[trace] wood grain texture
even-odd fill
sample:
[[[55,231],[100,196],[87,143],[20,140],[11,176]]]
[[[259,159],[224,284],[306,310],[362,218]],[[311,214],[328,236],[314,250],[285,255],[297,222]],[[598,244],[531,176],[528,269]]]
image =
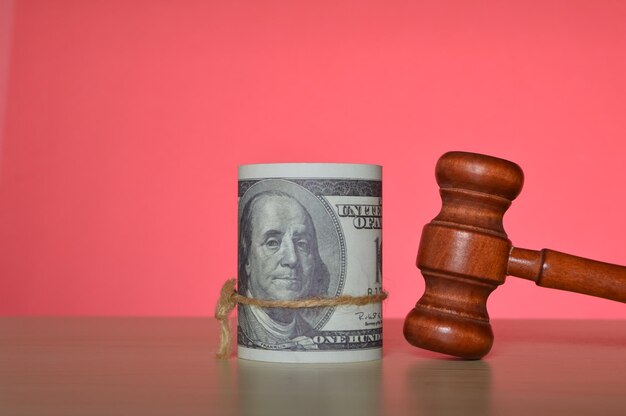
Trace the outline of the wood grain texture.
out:
[[[329,365],[263,363],[232,358],[224,361],[213,359],[220,327],[215,320],[207,318],[0,318],[0,413],[4,415],[201,415],[205,416],[260,415],[474,415],[625,415],[626,409],[626,321],[493,321],[500,340],[488,357],[479,361],[448,359],[436,353],[413,348],[402,339],[402,321],[386,320],[384,328],[384,357],[381,361]]]
[[[626,268],[616,265],[587,259],[547,249],[536,251],[513,248],[509,256],[508,269],[508,275],[524,278],[535,281],[538,286],[563,290],[589,295],[626,303]]]
[[[514,248],[503,227],[503,216],[522,189],[524,178],[521,168],[512,162],[489,156],[463,152],[448,152],[439,159],[435,172],[442,200],[441,212],[423,229],[416,263],[425,279],[425,292],[405,319],[404,336],[414,346],[468,359],[479,359],[491,351],[494,338],[486,306],[488,297],[497,286],[503,284],[507,275],[517,276],[535,281],[537,285],[626,302],[626,267],[590,260],[550,250],[536,251]]]

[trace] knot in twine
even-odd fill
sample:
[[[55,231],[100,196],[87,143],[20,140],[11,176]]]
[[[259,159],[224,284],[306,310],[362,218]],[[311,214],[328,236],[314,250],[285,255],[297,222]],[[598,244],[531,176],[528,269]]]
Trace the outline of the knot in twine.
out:
[[[236,279],[229,279],[224,284],[221,290],[214,317],[220,322],[221,328],[220,342],[218,347],[217,358],[224,359],[229,358],[231,351],[231,337],[228,317],[237,304],[250,305],[265,308],[287,308],[292,309],[326,307],[344,305],[361,306],[384,301],[389,295],[385,292],[373,295],[359,296],[344,295],[336,297],[314,297],[296,300],[285,300],[257,299],[248,297],[238,294],[235,288],[236,284]]]

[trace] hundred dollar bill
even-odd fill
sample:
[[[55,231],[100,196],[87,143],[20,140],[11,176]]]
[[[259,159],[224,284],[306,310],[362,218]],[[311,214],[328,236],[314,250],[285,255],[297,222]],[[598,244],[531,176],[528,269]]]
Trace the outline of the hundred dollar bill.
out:
[[[239,205],[238,293],[255,299],[299,300],[313,297],[362,296],[382,293],[382,167],[375,165],[349,164],[260,164],[239,166]],[[350,362],[380,359],[382,347],[382,303],[374,303],[363,306],[342,305],[320,308],[266,308],[244,305],[238,306],[238,358],[280,362]]]

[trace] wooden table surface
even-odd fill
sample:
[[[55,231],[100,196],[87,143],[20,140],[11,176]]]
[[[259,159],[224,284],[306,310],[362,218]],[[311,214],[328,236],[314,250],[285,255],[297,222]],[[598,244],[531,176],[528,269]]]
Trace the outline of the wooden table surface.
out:
[[[9,416],[28,415],[298,415],[475,415],[626,415],[626,321],[572,321],[506,320],[493,322],[496,339],[492,352],[482,361],[460,361],[410,347],[402,338],[400,320],[386,320],[384,326],[384,357],[381,361],[347,364],[276,364],[232,359],[222,362],[213,358],[217,342],[218,326],[212,318],[9,318],[0,318],[0,414]]]

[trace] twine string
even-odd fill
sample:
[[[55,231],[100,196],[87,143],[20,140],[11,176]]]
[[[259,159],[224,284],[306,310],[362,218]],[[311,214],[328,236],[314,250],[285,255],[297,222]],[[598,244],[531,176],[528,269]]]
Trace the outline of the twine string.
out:
[[[229,357],[231,352],[231,337],[228,317],[237,304],[241,304],[255,306],[265,308],[285,308],[294,309],[307,308],[326,307],[342,305],[348,305],[361,306],[369,304],[381,302],[387,298],[388,294],[384,291],[380,293],[372,295],[358,296],[344,295],[336,297],[313,297],[304,299],[294,300],[256,299],[238,294],[235,288],[236,284],[236,279],[229,279],[224,283],[216,306],[215,317],[220,323],[221,329],[220,340],[216,356],[221,359],[225,359]]]

